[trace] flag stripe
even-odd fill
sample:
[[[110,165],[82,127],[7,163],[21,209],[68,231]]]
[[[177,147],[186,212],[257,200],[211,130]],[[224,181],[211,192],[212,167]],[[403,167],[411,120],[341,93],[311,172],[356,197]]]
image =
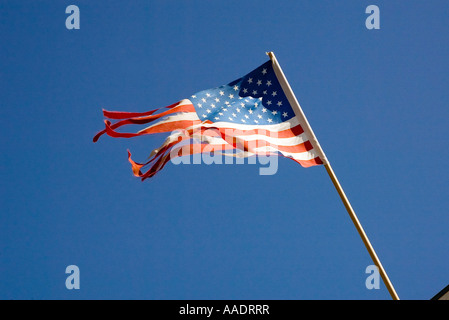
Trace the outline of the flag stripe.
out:
[[[259,130],[263,130],[280,132],[285,130],[291,130],[296,127],[299,126],[296,130],[297,130],[301,127],[299,122],[296,118],[292,118],[285,121],[281,122],[277,124],[261,125],[252,125],[236,123],[224,122],[221,121],[219,122],[204,121],[204,126],[206,127],[210,126],[215,127],[224,127],[229,128],[240,129],[244,131]],[[304,131],[300,129],[301,133]]]
[[[116,120],[121,119],[127,119],[131,118],[140,117],[151,115],[163,109],[171,109],[183,104],[184,100],[179,102],[178,102],[168,106],[152,110],[151,111],[138,113],[134,112],[126,112],[108,111],[103,109],[103,115],[108,118]],[[191,104],[190,100],[188,104]]]
[[[185,129],[190,127],[202,123],[195,112],[189,112],[187,113],[179,113],[166,117],[160,121],[137,132],[142,134],[154,133],[155,127],[161,126],[165,128],[171,127],[169,124],[172,123],[184,123],[190,125],[179,127],[181,128],[175,128],[171,131],[178,129]],[[158,131],[158,128],[156,132],[167,132],[165,131]],[[164,126],[166,123],[169,126]]]
[[[256,154],[268,151],[277,151],[281,152],[285,156],[290,157],[297,160],[309,160],[314,159],[317,155],[311,145],[308,140],[306,143],[295,146],[289,147],[279,145],[271,144],[264,144],[262,141],[253,148],[238,148],[238,150],[247,151],[253,151],[249,152],[248,156],[256,155]],[[223,145],[231,144],[221,137],[216,137],[204,135],[195,135],[192,137],[200,141],[200,139],[216,146]]]
[[[139,125],[148,123],[159,119],[170,114],[177,113],[181,114],[186,113],[196,115],[194,106],[190,102],[189,100],[183,100],[166,108],[170,109],[159,114],[136,117],[121,120],[113,124],[109,121],[105,121],[106,128],[98,133],[93,139],[94,143],[98,140],[100,136],[106,133],[113,137],[117,137],[128,138],[138,136],[143,134],[167,132],[177,129],[172,126],[162,126],[148,131],[148,132],[140,134],[128,133],[121,133],[114,130],[125,125],[135,124]],[[127,113],[103,111],[106,117],[110,118],[113,117],[117,118],[124,117],[124,114],[140,115],[137,113]],[[183,125],[188,127],[193,124],[184,123]],[[155,110],[156,111],[163,109],[163,108]],[[156,125],[162,122],[157,122]],[[145,113],[140,113],[141,115]],[[151,113],[149,112],[145,114]]]
[[[253,135],[252,138],[254,139],[247,139],[247,137],[242,138],[241,136],[237,136],[233,134],[233,130],[225,130],[222,128],[218,130],[210,130],[212,129],[198,131],[194,136],[198,139],[201,139],[201,137],[214,136],[220,135],[222,139],[223,144],[229,143],[235,147],[239,147],[239,149],[247,150],[260,147],[267,146],[271,146],[278,149],[280,151],[285,151],[291,153],[299,153],[311,150],[312,146],[309,141],[302,141],[293,145],[284,144],[282,140],[287,140],[285,139],[276,139],[272,137],[268,138],[262,135]],[[292,141],[288,140],[287,143]],[[300,137],[298,140],[302,140]],[[268,141],[269,138],[272,141]]]
[[[251,141],[264,140],[270,143],[278,145],[289,146],[293,146],[304,143],[310,140],[304,135],[300,135],[291,137],[278,137],[275,132],[270,132],[267,136],[264,131],[258,131],[257,133],[251,132],[244,132],[240,130],[236,130],[231,128],[215,128],[211,127],[207,129],[201,126],[202,127],[197,127],[196,131],[189,130],[189,133],[192,134],[200,132],[205,135],[210,135],[219,134],[225,138],[226,137],[239,139],[247,141]],[[251,135],[249,134],[254,133]]]

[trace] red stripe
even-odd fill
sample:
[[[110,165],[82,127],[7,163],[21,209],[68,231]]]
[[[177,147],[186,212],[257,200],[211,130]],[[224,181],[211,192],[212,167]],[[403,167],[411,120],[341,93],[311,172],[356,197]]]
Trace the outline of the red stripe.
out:
[[[164,123],[158,124],[137,133],[123,133],[115,131],[108,120],[105,120],[105,129],[97,134],[93,139],[94,142],[98,141],[99,137],[105,133],[111,137],[120,138],[130,138],[144,135],[148,134],[170,132],[179,129],[184,129],[193,125],[201,123],[201,121],[197,120],[182,120]]]
[[[110,136],[116,138],[130,138],[150,134],[158,133],[169,132],[179,129],[184,129],[200,121],[184,120],[169,122],[160,124],[137,133],[123,133],[115,131],[111,128],[109,121],[105,120],[105,127],[106,125],[105,133]]]
[[[244,140],[244,150],[247,150],[251,152],[257,153],[256,148],[268,147],[272,147],[279,151],[287,152],[292,153],[300,153],[308,151],[312,149],[313,148],[310,143],[309,141],[297,145],[291,146],[284,146],[273,144],[267,141],[263,140],[254,140],[250,142]]]
[[[170,109],[175,107],[181,102],[177,102],[169,106],[152,110],[147,112],[138,113],[134,112],[126,112],[108,111],[103,109],[103,112],[104,116],[110,119],[125,119],[135,117],[139,117],[144,116],[151,115],[158,111],[163,109],[166,108]]]
[[[106,133],[113,137],[132,137],[141,135],[143,134],[121,134],[115,131],[114,130],[122,126],[129,124],[146,124],[154,121],[155,120],[159,119],[164,116],[175,113],[180,112],[195,112],[194,106],[191,103],[186,105],[181,105],[177,107],[175,105],[174,107],[170,106],[171,108],[170,110],[160,113],[156,115],[152,115],[144,117],[126,119],[118,122],[111,125],[111,122],[106,122],[106,128],[95,135],[93,139],[94,142],[98,141],[100,136]],[[157,131],[160,132],[167,132],[165,131]],[[176,130],[174,129],[169,131]]]
[[[307,167],[305,168],[318,165],[322,165],[323,164],[322,160],[318,157],[315,158],[310,160],[301,160],[291,159],[293,160],[300,164],[302,165],[300,166]]]
[[[152,162],[161,155],[165,153],[166,151],[167,150],[176,144],[187,138],[185,137],[180,136],[177,140],[170,143],[159,149],[157,153],[145,163],[139,163],[135,162],[130,158],[131,154],[129,150],[128,151],[128,157],[132,165],[134,174],[138,176],[137,172],[135,171],[140,172],[140,169],[145,166],[151,163]]]
[[[297,145],[289,146],[274,144],[262,139],[257,139],[249,141],[245,140],[241,138],[237,138],[232,135],[228,135],[230,130],[226,128],[210,128],[200,127],[201,135],[216,137],[220,137],[230,144],[234,147],[242,150],[256,153],[258,152],[253,149],[263,147],[270,146],[280,151],[292,153],[299,153],[308,151],[314,149],[310,141],[306,141]],[[239,136],[244,135],[241,130],[237,130],[232,132]],[[259,131],[258,134],[260,135],[264,135],[261,130],[249,130],[252,131]],[[190,133],[194,134],[195,132]]]
[[[118,122],[114,124],[115,128],[128,124],[145,124],[161,118],[162,117],[171,114],[181,112],[195,112],[195,109],[193,105],[181,105],[179,106],[171,109],[156,115],[152,115],[144,117],[139,117],[127,119]]]
[[[294,127],[280,131],[272,131],[265,129],[250,129],[246,130],[244,129],[239,129],[227,127],[201,127],[205,130],[209,129],[213,129],[218,130],[222,132],[226,130],[228,133],[230,129],[236,132],[236,133],[232,135],[264,135],[269,137],[280,138],[290,138],[295,137],[305,132],[299,124]],[[205,122],[207,123],[213,124],[207,121]]]
[[[176,121],[157,124],[149,128],[143,130],[138,133],[143,134],[149,134],[166,132],[170,132],[179,129],[185,129],[191,126],[196,125],[201,123],[201,121],[199,120],[180,120]]]

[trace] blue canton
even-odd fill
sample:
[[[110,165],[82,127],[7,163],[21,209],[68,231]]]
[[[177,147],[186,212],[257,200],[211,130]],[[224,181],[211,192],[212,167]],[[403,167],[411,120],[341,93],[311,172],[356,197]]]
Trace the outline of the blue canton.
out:
[[[273,69],[271,60],[261,66],[245,76],[226,85],[211,89],[201,91],[191,96],[191,100],[200,119],[204,121],[208,120],[212,122],[226,122],[253,125],[264,125],[277,124],[288,120],[294,117],[294,113],[278,81]]]

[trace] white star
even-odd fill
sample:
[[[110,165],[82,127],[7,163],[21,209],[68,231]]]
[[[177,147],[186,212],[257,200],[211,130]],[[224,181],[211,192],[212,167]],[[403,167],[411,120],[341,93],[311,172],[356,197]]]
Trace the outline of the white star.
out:
[[[275,110],[271,112],[273,113],[271,114],[276,115],[277,113],[277,111]]]
[[[253,95],[257,95],[257,90],[253,90],[252,94],[253,92]]]
[[[246,119],[249,119],[249,116],[248,115],[244,115]]]
[[[204,98],[200,99],[204,102],[206,102],[206,99]]]
[[[244,103],[240,103],[241,107],[244,108],[245,106],[245,104]]]
[[[221,112],[218,114],[221,116],[225,115]]]
[[[215,117],[215,120],[219,120],[219,117]]]
[[[267,102],[267,105],[271,105],[272,103],[271,99],[270,101],[269,99]]]
[[[267,94],[267,90],[264,90],[263,93],[265,96]]]
[[[232,113],[232,116],[234,117],[238,116],[234,113]]]
[[[212,103],[211,106],[213,108],[217,107],[215,105],[215,104]]]
[[[225,101],[225,104],[227,105],[231,104],[227,101]]]
[[[259,123],[258,120],[254,120],[255,123]]]
[[[261,101],[264,99],[261,97],[258,98],[260,102]]]
[[[239,88],[236,84],[233,88],[236,92]]]
[[[202,108],[202,104],[198,103],[198,107],[201,108]]]
[[[271,86],[272,85],[271,80],[268,80],[266,84],[267,86]]]
[[[279,107],[282,105],[282,101],[278,101],[277,104]]]
[[[229,117],[228,119],[232,121],[233,121],[233,118]]]
[[[243,90],[243,94],[244,92],[246,94],[248,91],[245,87]]]
[[[251,83],[254,81],[252,80],[254,79],[250,78],[248,79],[248,83],[252,84]]]
[[[206,93],[206,96],[209,97],[211,96],[210,93]]]
[[[240,120],[244,123],[245,123],[247,122],[243,119]]]
[[[204,118],[208,117],[204,114],[201,116]]]
[[[271,119],[269,117],[267,121],[270,123],[274,120]]]
[[[286,113],[285,111],[282,115],[284,116],[282,117],[287,117],[288,115],[287,111]]]
[[[211,110],[207,109],[206,111],[207,113],[211,113]]]
[[[238,108],[235,109],[237,110],[235,111],[240,112],[240,109]]]
[[[267,109],[266,108],[262,108],[262,112],[266,113],[267,111]]]
[[[218,102],[221,100],[219,98],[215,98],[215,101]]]
[[[190,97],[195,98],[196,98],[196,95],[193,95]]]
[[[257,117],[260,119],[262,119],[262,115],[259,114]]]
[[[250,109],[247,111],[251,114],[254,112],[252,111],[254,110]]]
[[[265,67],[262,71],[262,73],[264,76],[267,72],[267,70]]]
[[[257,108],[258,107],[258,103],[256,103],[258,102],[254,103],[254,107]]]
[[[259,87],[262,83],[262,81],[260,80],[259,81],[258,79],[257,84]]]
[[[231,93],[229,96],[230,99],[233,99],[234,97],[233,93],[232,95]]]
[[[273,97],[277,95],[277,92],[275,91],[273,91],[272,95]]]
[[[221,91],[218,93],[222,96],[225,94],[223,93],[225,92]]]
[[[222,109],[223,111],[227,111],[227,109],[223,107]]]

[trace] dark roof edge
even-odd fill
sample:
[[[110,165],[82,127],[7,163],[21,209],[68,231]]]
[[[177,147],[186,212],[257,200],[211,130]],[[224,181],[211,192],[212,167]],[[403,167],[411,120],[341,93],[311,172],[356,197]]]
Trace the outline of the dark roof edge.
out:
[[[433,300],[438,300],[449,291],[449,285],[448,285],[438,293],[432,298],[430,299]]]

